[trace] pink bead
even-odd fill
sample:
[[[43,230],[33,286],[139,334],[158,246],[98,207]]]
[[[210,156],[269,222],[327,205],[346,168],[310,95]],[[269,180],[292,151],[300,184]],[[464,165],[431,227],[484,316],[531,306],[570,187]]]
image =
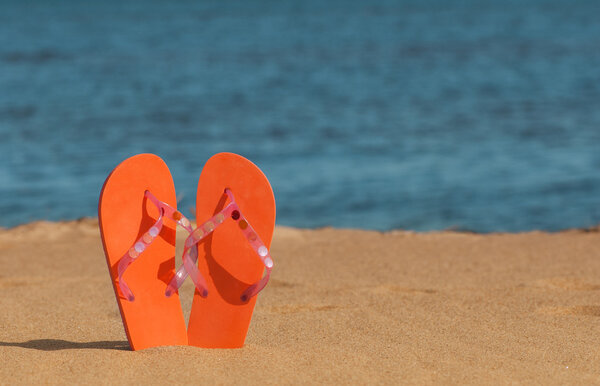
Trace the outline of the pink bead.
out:
[[[134,247],[137,252],[140,253],[144,251],[145,249],[145,245],[141,242],[137,242]]]
[[[204,236],[204,233],[202,229],[200,228],[199,228],[194,231],[193,236],[194,239],[199,240]]]

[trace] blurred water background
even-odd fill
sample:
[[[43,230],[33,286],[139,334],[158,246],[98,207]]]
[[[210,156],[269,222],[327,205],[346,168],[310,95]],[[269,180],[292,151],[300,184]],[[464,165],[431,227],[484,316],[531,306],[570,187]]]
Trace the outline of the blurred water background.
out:
[[[127,157],[144,151],[159,154],[171,168],[183,209],[193,207],[197,180],[204,162],[216,151],[239,152],[259,165],[272,182],[278,205],[278,224],[302,227],[328,226],[379,229],[439,230],[449,228],[482,232],[587,227],[600,223],[600,4],[599,0],[553,1],[381,1],[116,1],[17,1],[0,2],[0,226],[12,226],[38,219],[60,220],[95,215],[100,188],[111,169]]]

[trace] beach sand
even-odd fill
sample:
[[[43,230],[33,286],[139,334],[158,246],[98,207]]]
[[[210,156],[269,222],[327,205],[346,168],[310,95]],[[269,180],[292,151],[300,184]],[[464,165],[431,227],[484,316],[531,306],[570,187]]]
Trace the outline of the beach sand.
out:
[[[276,263],[271,282],[259,296],[244,349],[227,350],[184,347],[162,347],[133,352],[129,350],[106,267],[96,219],[85,219],[72,222],[38,222],[0,231],[0,384],[59,383],[279,383],[382,383],[386,384],[471,383],[496,383],[585,384],[600,383],[600,232],[576,230],[550,234],[539,232],[483,235],[451,232],[420,233],[397,231],[382,233],[370,231],[326,229],[303,230],[277,226],[271,249]],[[193,288],[188,281],[181,291],[184,311],[188,316]]]

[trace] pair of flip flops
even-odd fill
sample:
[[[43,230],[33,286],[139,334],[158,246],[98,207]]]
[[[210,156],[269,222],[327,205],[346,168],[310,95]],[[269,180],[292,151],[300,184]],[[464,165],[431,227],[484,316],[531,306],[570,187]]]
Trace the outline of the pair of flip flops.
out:
[[[99,203],[99,223],[105,254],[128,340],[133,350],[166,345],[190,345],[209,348],[234,348],[243,346],[255,304],[257,294],[267,283],[273,263],[269,252],[275,221],[275,202],[270,184],[259,168],[244,157],[230,153],[219,153],[209,159],[203,168],[198,184],[196,208],[197,227],[193,229],[190,222],[177,210],[176,193],[170,172],[163,160],[154,154],[140,154],[125,160],[112,171],[103,186]],[[195,290],[187,332],[178,292],[179,287],[189,275],[194,284]],[[187,232],[181,268],[175,269],[175,240],[177,224]]]

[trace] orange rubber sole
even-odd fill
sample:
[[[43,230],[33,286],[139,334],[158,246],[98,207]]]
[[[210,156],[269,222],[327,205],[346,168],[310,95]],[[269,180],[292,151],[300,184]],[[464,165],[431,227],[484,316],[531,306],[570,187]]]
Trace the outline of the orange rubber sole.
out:
[[[174,207],[177,205],[174,185],[169,169],[160,157],[152,154],[139,154],[124,161],[114,169],[105,182],[100,195],[98,211],[101,235],[109,271],[128,340],[133,350],[166,345],[187,345],[187,338],[185,322],[178,293],[166,298],[165,289],[175,270],[175,223],[166,219],[160,233],[141,255],[127,269],[123,277],[135,296],[135,300],[130,302],[121,294],[118,284],[118,262],[142,234],[152,226],[159,216],[158,208],[143,196],[147,189],[160,200]]]
[[[198,244],[198,266],[208,285],[208,295],[205,299],[196,291],[194,296],[188,328],[188,343],[193,346],[209,348],[237,348],[243,346],[256,302],[257,295],[244,303],[240,297],[246,288],[261,279],[264,271],[264,265],[250,245],[235,221],[229,219],[224,222],[210,235]],[[197,223],[201,224],[222,209],[226,203],[225,188],[229,188],[233,193],[242,213],[268,248],[270,247],[275,223],[276,208],[272,189],[266,177],[258,167],[244,157],[231,153],[219,153],[210,158],[205,164],[198,182],[196,214]]]

